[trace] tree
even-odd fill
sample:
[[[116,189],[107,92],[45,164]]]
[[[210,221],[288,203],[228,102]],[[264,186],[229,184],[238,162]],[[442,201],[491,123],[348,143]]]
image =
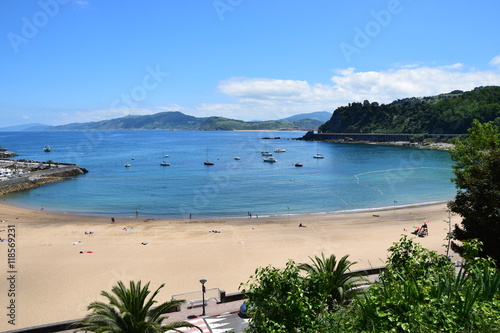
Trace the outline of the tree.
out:
[[[244,294],[248,295],[247,308],[251,319],[247,332],[265,332],[282,333],[295,332],[298,328],[302,332],[314,331],[317,320],[326,308],[326,300],[324,296],[316,293],[309,285],[309,280],[300,275],[300,270],[295,262],[290,260],[283,269],[270,266],[256,269],[255,273],[246,284],[242,284]]]
[[[157,303],[154,299],[157,295],[164,284],[154,291],[151,296],[147,298],[150,293],[149,289],[149,282],[142,288],[141,281],[137,282],[131,281],[128,289],[120,280],[117,286],[113,286],[111,294],[102,290],[101,295],[107,298],[109,304],[101,302],[93,302],[88,306],[88,310],[92,312],[83,319],[75,324],[79,331],[86,331],[98,333],[158,333],[170,330],[181,332],[178,328],[185,327],[193,327],[202,330],[196,326],[190,323],[182,321],[169,323],[165,326],[161,326],[161,322],[168,317],[161,316],[170,309],[183,303],[183,300],[167,301],[154,308],[153,305]]]
[[[453,171],[455,175],[454,181],[458,191],[454,201],[449,202],[450,209],[462,217],[461,227],[456,223],[454,230],[454,239],[460,241],[478,239],[484,244],[480,255],[484,257],[491,256],[497,263],[500,259],[500,208],[500,138],[498,128],[491,123],[482,124],[474,119],[472,127],[469,131],[469,137],[462,140],[458,140],[455,148],[451,150],[451,157],[454,162]],[[464,246],[456,242],[452,242],[452,249],[462,255]]]
[[[360,285],[365,280],[361,278],[361,274],[349,272],[351,266],[357,263],[348,261],[349,255],[345,255],[338,262],[335,255],[333,254],[326,258],[322,252],[321,257],[317,256],[310,258],[313,264],[304,263],[299,265],[299,268],[307,272],[318,293],[327,296],[328,310],[334,310],[338,304],[342,305],[353,296],[356,287]]]
[[[500,332],[500,306],[499,302],[500,282],[500,271],[491,267],[491,260],[473,256],[480,248],[480,241],[464,242],[465,259],[466,263],[457,273],[453,264],[448,258],[423,247],[405,235],[389,249],[390,255],[386,263],[386,270],[381,274],[379,282],[371,286],[364,295],[353,303],[353,312],[348,313],[345,331],[356,332]]]

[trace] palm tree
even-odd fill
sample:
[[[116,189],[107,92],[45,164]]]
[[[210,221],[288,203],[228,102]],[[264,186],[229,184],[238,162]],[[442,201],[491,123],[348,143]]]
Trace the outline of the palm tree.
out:
[[[328,309],[333,310],[337,304],[345,304],[351,296],[355,293],[357,289],[352,289],[358,286],[365,280],[360,273],[351,273],[349,268],[357,262],[349,262],[347,254],[337,262],[336,256],[333,254],[326,258],[322,252],[321,257],[315,256],[314,258],[310,257],[312,264],[303,263],[299,265],[299,269],[306,271],[315,285],[318,292],[324,294],[327,298]]]
[[[131,281],[128,289],[121,280],[116,287],[114,286],[111,293],[102,290],[101,295],[107,298],[109,304],[102,302],[92,302],[87,308],[91,313],[86,316],[83,320],[75,323],[74,326],[79,328],[77,331],[85,331],[99,333],[158,333],[170,330],[181,332],[178,328],[185,327],[189,327],[200,328],[190,323],[183,321],[169,323],[165,326],[161,326],[161,322],[168,317],[162,317],[168,310],[183,303],[183,300],[167,301],[154,308],[152,306],[157,303],[154,299],[164,284],[154,291],[150,298],[146,299],[150,293],[149,288],[149,282],[142,288],[141,281],[137,282]]]

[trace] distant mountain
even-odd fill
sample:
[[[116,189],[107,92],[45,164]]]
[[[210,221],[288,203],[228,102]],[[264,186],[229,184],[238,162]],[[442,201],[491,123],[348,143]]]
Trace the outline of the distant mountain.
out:
[[[273,120],[267,121],[256,121],[248,122],[221,117],[209,117],[197,130],[248,130],[281,130],[285,129],[296,130],[315,130],[323,123],[319,120],[307,119],[292,121],[277,121]]]
[[[319,112],[305,113],[299,114],[282,119],[279,120],[282,121],[296,121],[306,119],[310,119],[317,120],[323,122],[325,122],[331,118],[332,114],[332,112],[322,111],[317,111]]]
[[[381,104],[366,100],[362,103],[356,102],[337,108],[334,112],[330,120],[319,127],[318,132],[323,133],[398,133],[421,134],[439,133],[452,134],[465,134],[475,118],[483,123],[491,121],[496,125],[500,125],[500,87],[491,86],[489,87],[479,87],[467,92],[457,91],[441,95],[419,98],[414,97],[398,100],[388,104]]]
[[[52,126],[38,123],[29,123],[31,124],[26,124],[11,126],[0,128],[0,131],[43,131]]]
[[[151,115],[139,116],[129,116],[113,119],[95,122],[81,123],[75,123],[50,127],[49,130],[200,130],[209,131],[222,130],[226,131],[235,130],[278,130],[283,129],[306,130],[316,130],[324,121],[312,119],[306,119],[291,121],[261,121],[249,122],[221,117],[196,117],[184,114],[178,111],[171,111],[169,112],[162,112]]]
[[[73,123],[65,125],[54,126],[49,129],[52,130],[163,130],[174,130],[195,130],[208,118],[199,118],[187,115],[177,111],[171,111],[169,112],[162,112],[151,115],[138,116],[136,115],[131,115],[119,118],[95,122],[81,123]]]

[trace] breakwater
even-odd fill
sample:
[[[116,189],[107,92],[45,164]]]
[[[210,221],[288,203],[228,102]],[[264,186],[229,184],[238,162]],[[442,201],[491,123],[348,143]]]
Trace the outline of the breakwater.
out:
[[[56,163],[47,164],[46,162],[28,161],[3,160],[0,162],[14,164],[16,169],[31,168],[33,164],[38,164],[40,169],[23,173],[10,179],[0,181],[0,195],[28,189],[64,180],[88,172],[85,168],[82,168],[74,164]]]
[[[441,138],[455,138],[463,136],[463,134],[389,134],[365,133],[315,133],[312,131],[308,131],[300,140],[313,141],[323,141],[346,142],[409,142],[416,137],[425,137],[438,139]]]

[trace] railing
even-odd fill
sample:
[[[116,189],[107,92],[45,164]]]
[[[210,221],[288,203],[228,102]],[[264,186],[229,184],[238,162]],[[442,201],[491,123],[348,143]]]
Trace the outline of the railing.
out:
[[[221,299],[220,295],[221,293],[219,288],[212,288],[210,289],[206,289],[204,297],[203,297],[203,293],[201,290],[199,291],[179,294],[173,295],[171,299],[174,300],[184,300],[188,303],[190,308],[199,305],[203,305],[203,298],[205,299],[205,304],[210,299],[214,299],[217,303],[221,303]]]

